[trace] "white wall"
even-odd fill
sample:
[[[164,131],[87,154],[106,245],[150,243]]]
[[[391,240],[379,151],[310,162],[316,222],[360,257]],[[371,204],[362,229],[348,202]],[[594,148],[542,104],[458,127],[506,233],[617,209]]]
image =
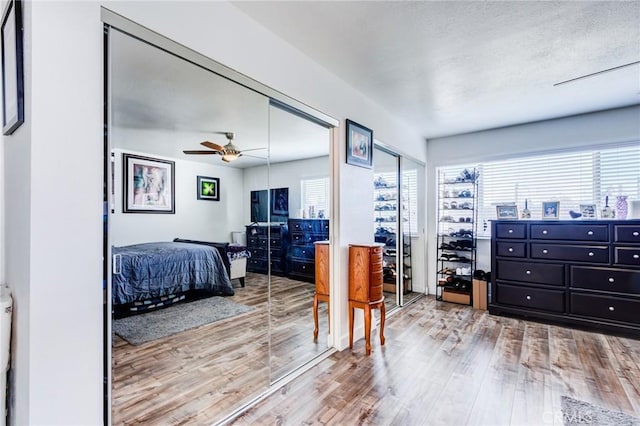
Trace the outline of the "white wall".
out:
[[[423,161],[427,155],[423,140],[413,130],[280,39],[225,2],[24,2],[27,122],[12,136],[3,138],[4,154],[6,278],[16,297],[13,368],[15,382],[10,403],[13,424],[101,424],[103,403],[103,234],[103,28],[100,19],[100,3],[118,13],[341,120],[348,117],[373,129],[376,136]],[[336,188],[339,211],[332,216],[343,223],[334,239],[339,256],[337,296],[346,300],[346,243],[371,239],[371,170],[345,165],[344,132],[334,132],[334,176],[346,182]],[[339,335],[339,347],[345,348],[347,308],[339,301],[337,325],[331,330]]]
[[[122,198],[123,163],[122,158],[123,150],[114,149],[115,157],[115,204],[115,212],[111,217],[110,229],[111,243],[116,246],[147,242],[170,241],[177,237],[182,238],[221,242],[231,242],[231,230],[242,229],[244,224],[238,213],[243,211],[244,200],[243,195],[243,170],[234,168],[158,156],[148,153],[130,151],[126,152],[175,162],[175,214],[158,214],[122,213],[123,207]],[[216,177],[220,179],[220,201],[198,200],[196,194],[197,176]]]
[[[250,207],[249,203],[250,191],[267,189],[268,185],[271,188],[288,188],[289,198],[289,214],[291,218],[300,218],[299,211],[301,204],[301,180],[325,177],[329,177],[330,167],[329,157],[327,156],[273,164],[269,166],[261,166],[244,169],[244,187],[243,196],[246,202],[244,211],[242,216],[248,225],[250,222]]]
[[[434,168],[445,165],[466,164],[562,149],[568,149],[623,142],[640,139],[640,106],[629,107],[539,122],[429,140],[427,144],[428,200],[432,200],[428,205],[428,253],[436,253],[436,192],[437,181]],[[490,270],[490,241],[479,241],[478,246],[478,269]],[[434,254],[430,260],[429,287],[431,292],[435,292],[436,264]]]

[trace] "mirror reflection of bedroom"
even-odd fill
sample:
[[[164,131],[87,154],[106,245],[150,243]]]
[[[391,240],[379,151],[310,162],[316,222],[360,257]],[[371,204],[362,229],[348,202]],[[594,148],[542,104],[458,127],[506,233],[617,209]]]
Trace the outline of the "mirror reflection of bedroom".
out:
[[[327,303],[318,303],[314,313],[316,248],[328,258],[330,208],[329,175],[330,130],[307,119],[266,96],[112,28],[108,42],[109,138],[112,172],[108,183],[111,193],[108,238],[112,256],[111,289],[111,423],[210,423],[220,420],[267,389],[273,383],[327,350],[329,328]]]

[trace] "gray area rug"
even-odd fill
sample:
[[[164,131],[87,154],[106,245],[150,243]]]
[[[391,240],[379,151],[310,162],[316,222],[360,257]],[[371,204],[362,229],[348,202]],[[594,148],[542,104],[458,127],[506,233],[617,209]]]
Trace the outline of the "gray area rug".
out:
[[[113,332],[135,346],[210,323],[252,311],[254,308],[234,302],[223,297],[215,296],[186,303],[179,303],[166,308],[114,320],[112,324]]]
[[[561,396],[561,402],[564,425],[568,426],[573,425],[624,426],[636,426],[640,425],[640,419],[626,414],[622,412],[610,410],[594,405],[590,403],[574,399],[566,396]]]

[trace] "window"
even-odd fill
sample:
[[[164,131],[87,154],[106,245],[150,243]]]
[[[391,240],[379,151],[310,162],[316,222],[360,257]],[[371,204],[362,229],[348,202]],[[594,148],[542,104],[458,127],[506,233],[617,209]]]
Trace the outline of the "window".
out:
[[[408,232],[412,235],[417,235],[418,229],[417,202],[418,204],[417,195],[417,169],[407,169],[402,172],[402,181],[403,187],[402,189],[403,195],[402,199],[405,204],[405,218],[409,220],[403,223],[403,232]]]
[[[325,218],[329,218],[330,210],[329,212],[330,189],[328,176],[322,178],[308,179],[301,180],[301,207],[307,216],[310,217],[310,208],[311,206],[317,218],[321,213]]]
[[[616,195],[627,195],[629,200],[640,200],[640,142],[615,147],[540,155],[482,163],[476,166],[479,172],[478,193],[478,236],[488,237],[490,233],[489,221],[496,218],[496,205],[516,203],[520,214],[526,203],[533,219],[540,219],[542,215],[542,201],[559,201],[560,205],[559,215],[560,219],[570,219],[569,210],[579,211],[580,204],[596,204],[600,210],[604,207],[605,197],[609,196],[609,206],[614,207]],[[439,168],[445,172],[459,169],[460,166]]]

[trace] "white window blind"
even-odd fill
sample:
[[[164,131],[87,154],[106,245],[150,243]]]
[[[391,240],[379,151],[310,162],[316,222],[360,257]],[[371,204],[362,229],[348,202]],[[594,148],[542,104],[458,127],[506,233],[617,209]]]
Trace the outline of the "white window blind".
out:
[[[311,205],[317,216],[321,210],[324,212],[324,217],[329,219],[329,204],[330,194],[329,177],[322,177],[324,178],[307,179],[301,180],[301,198],[302,204],[301,208],[308,213]]]
[[[640,142],[614,148],[606,148],[523,157],[513,159],[481,163],[476,166],[479,172],[478,191],[478,236],[489,236],[490,232],[489,220],[496,219],[496,206],[503,204],[517,204],[519,215],[527,202],[532,219],[542,219],[542,201],[560,201],[559,219],[570,219],[569,210],[579,211],[580,204],[597,204],[598,218],[605,201],[605,196],[609,196],[609,205],[614,208],[616,195],[627,195],[629,200],[640,200]],[[458,170],[461,166],[441,168],[444,172]]]
[[[401,178],[403,187],[402,189],[403,195],[402,199],[405,205],[405,213],[404,217],[408,220],[403,222],[403,232],[408,232],[412,235],[416,235],[418,231],[417,200],[417,169],[410,169],[408,170],[403,170]]]

